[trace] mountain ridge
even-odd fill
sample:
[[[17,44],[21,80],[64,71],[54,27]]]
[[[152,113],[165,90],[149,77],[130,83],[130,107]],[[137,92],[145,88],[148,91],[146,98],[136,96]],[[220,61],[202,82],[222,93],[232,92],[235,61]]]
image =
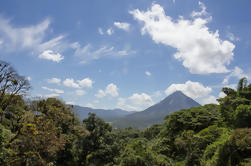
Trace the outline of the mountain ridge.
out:
[[[142,111],[127,115],[124,117],[119,118],[119,119],[112,124],[116,128],[122,128],[131,127],[139,129],[147,128],[149,126],[155,124],[162,123],[164,119],[167,115],[179,110],[184,109],[188,109],[192,107],[200,106],[200,104],[195,101],[191,98],[187,96],[182,92],[180,91],[176,91],[165,98],[158,103]]]
[[[84,107],[77,105],[73,105],[73,112],[78,116],[80,120],[82,120],[86,118],[88,118],[88,114],[90,113],[94,113],[99,117],[109,122],[113,121],[118,118],[134,113],[136,111],[128,111],[117,108],[113,109],[97,109],[88,107]]]

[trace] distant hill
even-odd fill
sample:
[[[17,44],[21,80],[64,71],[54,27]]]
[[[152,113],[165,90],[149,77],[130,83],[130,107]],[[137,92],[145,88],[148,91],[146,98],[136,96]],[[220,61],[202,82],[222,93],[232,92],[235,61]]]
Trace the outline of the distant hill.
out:
[[[111,110],[105,109],[95,109],[88,107],[82,107],[77,105],[73,105],[73,111],[77,116],[78,117],[82,120],[83,119],[88,118],[88,114],[89,112],[94,113],[99,117],[103,119],[108,122],[110,122],[114,121],[114,120],[125,116],[136,112],[131,111],[131,112],[120,109],[115,109]]]
[[[181,92],[182,91],[177,91],[167,97],[163,100],[156,104],[150,107],[143,111],[127,115],[124,117],[120,118],[113,123],[113,126],[117,128],[122,128],[131,127],[139,129],[143,129],[148,127],[154,124],[162,123],[165,117],[169,114],[182,109],[187,109],[193,107],[200,106],[200,104],[195,101]]]

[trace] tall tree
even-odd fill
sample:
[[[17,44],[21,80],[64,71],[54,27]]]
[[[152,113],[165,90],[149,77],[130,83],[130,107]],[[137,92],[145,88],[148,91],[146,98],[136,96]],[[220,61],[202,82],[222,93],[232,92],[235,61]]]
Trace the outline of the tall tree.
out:
[[[0,106],[2,110],[1,109],[0,115],[0,119],[2,122],[2,118],[6,111],[6,110],[8,107],[12,102],[15,96],[19,95],[23,95],[27,93],[27,92],[31,87],[27,79],[25,79],[25,77],[19,75],[13,67],[12,67],[7,63],[3,61],[0,61]]]

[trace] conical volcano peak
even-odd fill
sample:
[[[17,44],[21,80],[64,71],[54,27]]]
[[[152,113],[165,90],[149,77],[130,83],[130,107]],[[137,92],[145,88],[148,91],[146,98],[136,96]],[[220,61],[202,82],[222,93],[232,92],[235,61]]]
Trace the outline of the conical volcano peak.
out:
[[[123,128],[129,127],[129,126],[137,128],[145,128],[151,125],[159,123],[162,123],[164,118],[169,114],[182,109],[188,109],[192,107],[200,106],[200,104],[195,101],[191,98],[187,96],[181,91],[175,91],[175,92],[171,94],[164,99],[158,103],[148,108],[141,112],[137,112],[129,115],[119,120],[115,125],[116,127]]]

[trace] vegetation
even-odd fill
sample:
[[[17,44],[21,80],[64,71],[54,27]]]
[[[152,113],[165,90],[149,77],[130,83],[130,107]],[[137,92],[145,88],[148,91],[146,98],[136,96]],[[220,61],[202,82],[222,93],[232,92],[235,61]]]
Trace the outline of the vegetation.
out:
[[[120,130],[116,129],[112,129],[112,126],[101,119],[94,114],[89,114],[89,117],[81,122],[73,114],[70,107],[57,99],[53,98],[31,101],[24,100],[24,96],[30,88],[29,83],[5,62],[0,62],[0,165],[7,166],[20,166],[50,166],[55,165],[59,166],[63,165],[84,166],[174,166],[236,166],[234,165],[247,166],[251,164],[251,84],[248,85],[246,78],[240,79],[237,90],[226,88],[221,89],[227,96],[219,99],[219,105],[210,104],[179,111],[166,116],[164,123],[152,126],[143,131],[135,130],[131,128]]]

